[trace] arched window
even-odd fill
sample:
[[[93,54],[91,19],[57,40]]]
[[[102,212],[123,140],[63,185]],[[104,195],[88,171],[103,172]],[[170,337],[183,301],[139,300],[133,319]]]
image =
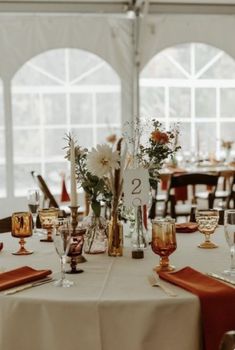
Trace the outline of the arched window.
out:
[[[141,90],[141,112],[142,116],[155,117],[165,124],[168,128],[173,122],[180,122],[180,128],[181,132],[179,142],[182,147],[182,151],[187,153],[188,150],[197,151],[199,147],[201,155],[206,157],[211,153],[220,157],[224,156],[224,151],[221,147],[222,140],[227,141],[235,141],[235,60],[224,52],[214,47],[200,43],[189,43],[175,46],[162,51],[153,58],[142,71],[140,80]]]
[[[3,87],[2,80],[0,80],[0,197],[5,197],[6,195],[6,181],[5,154],[5,126],[4,119],[3,96]]]
[[[28,186],[31,169],[43,174],[52,189],[58,192],[60,180],[59,173],[68,169],[68,162],[64,158],[65,152],[63,148],[66,144],[64,138],[66,133],[71,132],[77,138],[80,145],[90,148],[98,143],[103,142],[109,134],[117,132],[120,128],[121,119],[120,82],[119,78],[110,65],[96,55],[77,49],[59,49],[46,52],[30,60],[17,72],[12,82],[14,144],[15,194],[20,195]]]

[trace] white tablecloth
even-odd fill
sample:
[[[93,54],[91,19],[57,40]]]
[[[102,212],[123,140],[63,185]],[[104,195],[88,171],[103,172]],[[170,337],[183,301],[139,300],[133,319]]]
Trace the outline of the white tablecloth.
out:
[[[51,283],[26,290],[14,295],[7,296],[0,292],[0,350],[128,350],[199,350],[201,341],[200,302],[196,296],[182,289],[164,282],[177,293],[177,297],[168,297],[161,289],[151,287],[146,279],[159,259],[149,248],[145,252],[145,258],[141,260],[132,260],[130,249],[126,248],[123,257],[113,258],[103,255],[87,256],[88,261],[80,266],[85,270],[81,275],[66,275],[71,279],[75,281],[76,285],[70,289],[54,287]],[[186,234],[177,234],[178,247],[169,260],[178,268],[190,266],[204,272],[213,271],[219,273],[230,264],[229,249],[225,241],[222,227],[216,229],[216,233],[211,237],[214,242],[219,244],[219,249],[205,250],[196,247],[205,237],[200,233]],[[2,234],[0,238],[4,243],[4,248],[0,255],[0,268],[8,270],[25,265],[40,269],[51,268],[55,276],[59,275],[59,259],[54,249],[53,243],[40,243],[38,236],[28,239],[26,247],[34,249],[34,254],[30,256],[14,256],[10,253],[18,249],[18,241],[9,234]]]

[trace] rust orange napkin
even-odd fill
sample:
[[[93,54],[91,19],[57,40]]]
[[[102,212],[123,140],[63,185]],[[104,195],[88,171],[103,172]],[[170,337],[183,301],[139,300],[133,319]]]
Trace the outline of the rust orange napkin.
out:
[[[183,223],[176,223],[175,228],[176,226],[176,232],[181,233],[192,233],[197,231],[198,230],[198,226],[197,223],[191,222],[187,222]]]
[[[32,268],[27,266],[24,266],[19,268],[5,272],[0,274],[0,291],[13,287],[38,280],[44,278],[50,274],[51,274],[51,270],[36,270]]]
[[[186,267],[173,273],[159,272],[159,276],[163,279],[175,284],[197,295],[200,300],[202,317],[204,342],[204,350],[219,350],[219,344],[224,333],[235,328],[235,288],[205,275],[189,267]]]

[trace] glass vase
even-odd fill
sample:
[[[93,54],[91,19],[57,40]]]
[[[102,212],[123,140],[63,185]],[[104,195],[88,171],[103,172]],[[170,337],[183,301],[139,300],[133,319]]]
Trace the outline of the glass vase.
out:
[[[112,214],[112,215],[108,225],[108,255],[114,257],[123,255],[123,226],[122,222],[118,219],[118,215],[119,214],[116,213]]]
[[[84,252],[87,254],[101,254],[106,252],[107,248],[107,223],[105,219],[101,216],[96,216],[92,210],[93,209],[90,209],[90,213],[83,221],[83,227],[86,228],[85,240],[84,245]]]
[[[148,239],[147,241],[146,232],[143,223],[143,217],[142,208],[143,207],[139,206],[135,208],[134,207],[135,213],[135,226],[134,231],[132,237],[132,251],[134,254],[132,252],[132,255],[134,258],[139,256],[143,257],[143,254],[138,254],[141,251],[143,251],[143,249],[147,248],[148,244]],[[137,253],[136,255],[135,252]]]

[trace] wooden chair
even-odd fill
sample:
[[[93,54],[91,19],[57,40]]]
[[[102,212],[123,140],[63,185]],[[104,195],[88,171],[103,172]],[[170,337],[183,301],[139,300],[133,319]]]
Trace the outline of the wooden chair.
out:
[[[42,207],[50,207],[59,208],[59,206],[53,195],[49,189],[45,181],[41,175],[36,173],[35,171],[31,171],[31,174],[34,179],[38,185],[43,195],[43,200]],[[48,205],[45,204],[48,202]]]
[[[231,191],[231,186],[233,179],[234,175],[234,171],[229,170],[225,170],[218,173],[219,175],[219,177],[217,189],[215,195],[215,200],[221,200],[223,205],[221,206],[226,206],[227,201]],[[207,200],[208,198],[208,191],[203,191],[205,192],[200,192],[196,193],[195,198],[198,199],[202,199]],[[218,185],[220,184],[220,181],[222,186]]]
[[[235,172],[233,176],[233,181],[231,182],[229,194],[226,201],[226,206],[225,204],[226,209],[229,209],[230,208],[230,204],[232,200],[233,202],[233,207],[235,210]]]
[[[190,173],[186,174],[171,175],[171,177],[166,200],[165,205],[164,216],[169,215],[174,218],[181,216],[189,216],[191,211],[192,204],[196,204],[195,192],[198,185],[210,186],[211,190],[208,195],[207,199],[208,203],[207,207],[210,209],[213,207],[218,180],[218,175],[207,174],[201,173]],[[184,188],[186,185],[187,189],[191,185],[192,192],[192,196],[191,203],[182,204],[181,208],[177,207],[177,203],[174,190],[180,188]],[[167,209],[170,203],[170,211]]]
[[[0,233],[11,232],[11,217],[5,217],[7,218],[0,219]]]
[[[65,217],[70,215],[71,213],[69,207],[65,206],[60,206],[51,192],[45,181],[41,175],[36,173],[35,171],[31,171],[31,174],[41,191],[43,195],[43,199],[42,206],[44,208],[50,207],[59,208],[61,212],[59,215],[62,217],[64,216]],[[78,211],[79,216],[80,220],[84,215],[84,208],[80,207]]]

